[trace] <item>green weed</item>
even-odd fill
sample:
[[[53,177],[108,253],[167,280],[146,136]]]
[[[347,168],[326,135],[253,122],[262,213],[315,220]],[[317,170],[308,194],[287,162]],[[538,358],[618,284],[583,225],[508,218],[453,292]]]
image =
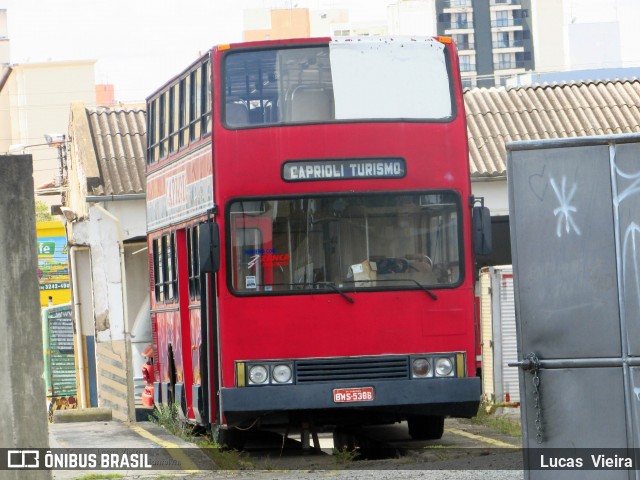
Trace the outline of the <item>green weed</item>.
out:
[[[178,405],[174,403],[171,405],[161,405],[157,406],[153,413],[149,418],[150,421],[163,428],[173,435],[186,441],[192,442],[194,439],[194,427],[181,420],[178,415]]]
[[[221,449],[219,444],[209,437],[203,437],[198,439],[197,444],[203,451],[213,462],[219,470],[243,470],[250,469],[254,467],[253,463],[246,458],[246,454],[237,450],[233,450]]]
[[[521,437],[522,435],[521,425],[519,421],[502,415],[496,415],[490,405],[482,403],[479,408],[476,416],[471,419],[472,423],[486,426],[500,433],[512,436]]]
[[[349,463],[353,461],[357,458],[359,454],[356,448],[350,450],[346,448],[341,449],[333,448],[333,457],[336,464],[340,465],[344,465]]]

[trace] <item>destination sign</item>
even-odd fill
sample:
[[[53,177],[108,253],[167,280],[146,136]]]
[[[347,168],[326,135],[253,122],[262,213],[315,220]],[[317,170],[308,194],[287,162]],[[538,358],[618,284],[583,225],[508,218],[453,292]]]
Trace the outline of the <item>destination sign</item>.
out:
[[[282,178],[287,181],[306,181],[352,179],[393,178],[403,178],[406,174],[406,167],[404,159],[397,158],[393,159],[364,159],[330,160],[288,161],[283,165]]]

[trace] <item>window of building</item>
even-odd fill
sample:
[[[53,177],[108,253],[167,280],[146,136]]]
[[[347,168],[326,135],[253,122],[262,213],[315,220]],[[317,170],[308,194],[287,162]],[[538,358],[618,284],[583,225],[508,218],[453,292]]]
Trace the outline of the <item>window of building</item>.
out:
[[[510,46],[509,37],[509,32],[495,32],[493,35],[493,48],[506,48]]]
[[[462,29],[469,28],[470,28],[470,23],[466,12],[461,12],[463,13],[459,13],[455,14],[454,23],[454,28]]]
[[[463,78],[462,81],[462,87],[465,88],[475,88],[477,83],[475,78]]]
[[[471,56],[467,55],[461,55],[459,56],[460,68],[461,72],[466,72],[475,70],[475,66],[471,61]]]
[[[510,69],[515,67],[515,63],[512,60],[512,55],[509,53],[501,53],[494,55],[494,69],[499,70]]]
[[[516,52],[515,57],[516,68],[525,68],[525,62],[530,62],[531,60],[531,52]]]
[[[449,13],[442,13],[438,15],[438,22],[441,23],[448,25],[451,23],[451,14]]]
[[[526,18],[529,16],[529,12],[528,9],[520,9],[518,10],[514,10],[513,13],[513,18],[516,19]],[[518,25],[522,23],[517,23]]]
[[[509,11],[496,11],[495,13],[496,17],[495,19],[494,26],[499,27],[504,27],[508,26],[513,25],[512,19]]]
[[[458,50],[466,50],[475,48],[472,41],[471,42],[472,35],[466,34],[453,34],[452,37],[458,48]]]

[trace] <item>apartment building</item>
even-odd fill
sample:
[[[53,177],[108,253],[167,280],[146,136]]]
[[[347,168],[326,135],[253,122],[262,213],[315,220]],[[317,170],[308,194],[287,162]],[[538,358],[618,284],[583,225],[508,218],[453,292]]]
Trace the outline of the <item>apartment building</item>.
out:
[[[57,148],[60,144],[46,139],[45,135],[60,137],[67,133],[69,106],[73,101],[82,101],[89,105],[95,105],[96,99],[95,79],[94,68],[96,60],[66,61],[52,61],[37,63],[14,64],[10,62],[10,49],[7,24],[7,11],[0,8],[0,152],[16,154],[31,154],[33,158],[33,180],[39,199],[51,206],[60,204],[60,199],[66,175],[66,149]]]
[[[465,87],[485,87],[504,85],[508,78],[521,74],[528,70],[534,69],[534,59],[531,17],[531,0],[436,0],[437,34],[451,36],[458,46],[463,83]]]

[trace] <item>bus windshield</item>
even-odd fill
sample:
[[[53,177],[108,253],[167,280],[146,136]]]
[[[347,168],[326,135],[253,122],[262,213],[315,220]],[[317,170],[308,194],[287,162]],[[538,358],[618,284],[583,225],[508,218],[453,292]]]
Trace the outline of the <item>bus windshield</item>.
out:
[[[232,202],[229,209],[231,256],[231,281],[233,290],[239,293],[256,293],[327,289],[357,289],[438,288],[456,286],[461,280],[462,233],[459,195],[452,192],[433,193],[342,195],[253,200]]]
[[[224,58],[224,84],[222,88],[223,122],[227,128],[242,128],[255,126],[348,121],[381,120],[447,121],[453,116],[451,80],[445,46],[432,38],[415,37],[395,39],[373,36],[370,40],[336,39],[326,46],[287,47],[230,52]]]

